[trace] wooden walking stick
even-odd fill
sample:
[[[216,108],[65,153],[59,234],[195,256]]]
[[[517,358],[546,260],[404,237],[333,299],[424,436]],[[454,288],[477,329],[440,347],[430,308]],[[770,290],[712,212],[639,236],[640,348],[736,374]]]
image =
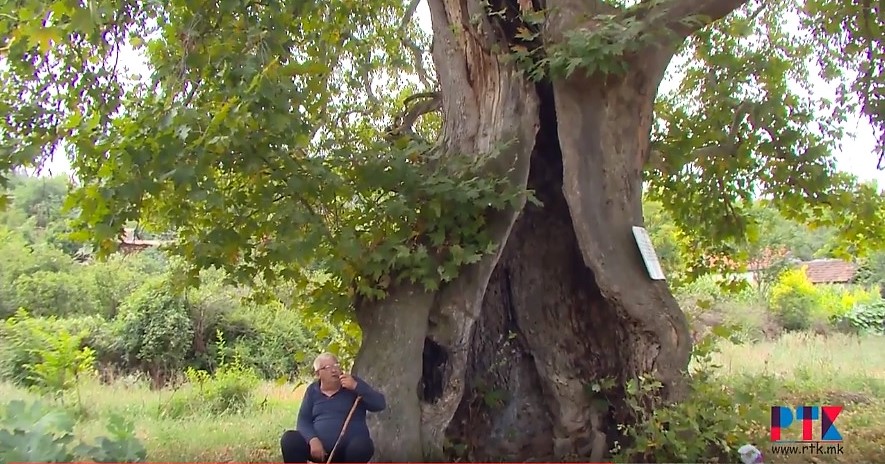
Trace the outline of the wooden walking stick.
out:
[[[357,406],[361,400],[361,396],[357,396],[345,420],[338,438],[335,443],[332,449],[326,462],[326,464],[330,464],[333,457],[334,453],[338,446],[345,433],[354,412]]]

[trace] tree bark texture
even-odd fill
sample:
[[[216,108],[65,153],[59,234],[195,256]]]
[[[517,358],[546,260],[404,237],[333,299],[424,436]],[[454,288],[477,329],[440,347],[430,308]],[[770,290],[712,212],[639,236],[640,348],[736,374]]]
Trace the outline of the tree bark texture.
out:
[[[354,371],[387,394],[388,410],[369,417],[376,448],[376,461],[396,462],[461,459],[491,461],[602,459],[617,435],[616,424],[630,419],[622,399],[604,408],[590,400],[589,385],[609,376],[621,385],[641,374],[654,374],[664,383],[667,396],[679,396],[692,342],[686,320],[665,283],[649,279],[630,227],[643,224],[641,202],[642,169],[648,158],[654,101],[660,81],[677,46],[657,45],[625,57],[629,71],[619,75],[588,75],[578,70],[569,78],[533,84],[499,54],[513,43],[520,8],[547,9],[547,20],[540,35],[547,44],[561,39],[565,31],[593,27],[592,14],[611,14],[614,8],[595,0],[549,0],[546,4],[492,0],[486,11],[481,0],[429,0],[434,35],[433,54],[442,93],[444,117],[443,142],[452,157],[488,152],[506,141],[507,147],[489,171],[495,173],[508,172],[511,180],[534,190],[544,206],[524,205],[489,217],[489,226],[500,246],[496,254],[462,270],[460,276],[433,295],[413,286],[395,287],[386,300],[357,305],[357,317],[364,334]],[[488,15],[488,11],[503,11],[504,16]],[[705,7],[717,3],[712,0],[698,3]],[[671,1],[681,8],[685,0]]]

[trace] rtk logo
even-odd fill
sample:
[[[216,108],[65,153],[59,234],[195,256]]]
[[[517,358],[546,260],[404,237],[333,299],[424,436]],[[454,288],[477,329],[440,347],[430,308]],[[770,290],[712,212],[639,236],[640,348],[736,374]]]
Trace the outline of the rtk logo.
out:
[[[770,437],[772,442],[806,442],[813,441],[842,442],[842,436],[834,424],[836,419],[843,409],[843,406],[800,406],[795,408],[795,417],[802,425],[802,440],[789,440],[783,438],[782,431],[788,428],[793,423],[794,417],[791,408],[784,406],[771,406],[771,415]],[[820,438],[815,440],[813,432],[813,425],[814,421],[820,421]]]

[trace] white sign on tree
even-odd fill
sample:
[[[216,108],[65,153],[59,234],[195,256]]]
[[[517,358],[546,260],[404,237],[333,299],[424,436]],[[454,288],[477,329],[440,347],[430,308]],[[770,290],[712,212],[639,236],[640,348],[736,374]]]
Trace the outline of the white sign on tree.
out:
[[[632,230],[649,275],[654,280],[664,280],[666,279],[650,237],[645,227],[633,226]]]

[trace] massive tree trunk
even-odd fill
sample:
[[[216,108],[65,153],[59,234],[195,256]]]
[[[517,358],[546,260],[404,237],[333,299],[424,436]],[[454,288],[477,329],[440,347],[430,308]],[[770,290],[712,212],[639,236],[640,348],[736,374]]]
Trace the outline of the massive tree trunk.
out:
[[[627,72],[617,75],[588,75],[579,70],[569,78],[532,84],[497,52],[514,42],[519,5],[493,0],[488,10],[507,13],[489,16],[481,1],[429,0],[434,34],[433,53],[443,97],[445,147],[458,156],[487,152],[503,142],[511,142],[490,173],[510,172],[511,180],[534,189],[543,206],[525,204],[490,218],[489,224],[500,246],[497,253],[463,270],[460,276],[434,295],[410,286],[393,289],[386,301],[358,304],[356,316],[364,332],[354,371],[386,393],[389,409],[370,418],[379,461],[447,460],[455,452],[471,460],[500,461],[598,459],[608,452],[618,422],[629,419],[622,396],[606,409],[591,401],[587,386],[609,376],[621,384],[641,374],[654,374],[664,383],[667,396],[678,395],[691,346],[687,322],[664,282],[649,279],[630,228],[642,224],[641,197],[642,167],[648,158],[653,106],[656,90],[677,45],[654,45],[625,57]],[[551,0],[531,7],[551,10],[541,35],[548,43],[560,40],[566,31],[594,27],[590,15],[615,12],[614,8],[594,0]],[[672,0],[659,21],[676,21],[691,12],[720,17],[740,4],[740,0]]]

